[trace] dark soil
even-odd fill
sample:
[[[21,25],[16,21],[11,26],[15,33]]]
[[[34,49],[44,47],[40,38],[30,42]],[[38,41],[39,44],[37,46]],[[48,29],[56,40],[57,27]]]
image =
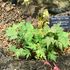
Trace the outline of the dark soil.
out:
[[[44,64],[43,60],[38,60],[40,61],[36,60],[19,60],[15,59],[10,56],[6,55],[6,53],[2,50],[4,49],[0,49],[0,70],[51,70],[51,67],[45,64]],[[59,57],[56,64],[57,64],[57,65],[60,69],[61,70],[70,70],[70,54],[66,55],[64,55]]]
[[[58,65],[61,70],[70,70],[70,54],[68,55],[66,55],[60,56],[57,62]]]
[[[50,70],[50,67],[46,65],[45,66],[43,61],[27,60],[20,60],[14,59],[10,56],[5,55],[5,51],[4,53],[3,49],[0,49],[0,70]]]
[[[16,60],[12,57],[8,55],[11,55],[7,53],[9,52],[5,52],[8,50],[6,50],[9,44],[9,41],[8,43],[7,39],[4,34],[5,34],[5,29],[10,25],[13,23],[20,22],[22,19],[23,21],[24,16],[23,15],[23,8],[19,6],[20,7],[16,6],[13,6],[13,5],[9,3],[5,3],[0,1],[0,70],[51,70],[51,67],[50,67],[46,65],[44,65],[43,61],[28,60]],[[60,69],[61,70],[70,70],[70,48],[68,49],[65,50],[66,55],[65,53],[64,55],[59,57],[56,64],[57,64]],[[66,16],[70,15],[70,11],[64,13],[58,14],[55,16],[66,15]]]

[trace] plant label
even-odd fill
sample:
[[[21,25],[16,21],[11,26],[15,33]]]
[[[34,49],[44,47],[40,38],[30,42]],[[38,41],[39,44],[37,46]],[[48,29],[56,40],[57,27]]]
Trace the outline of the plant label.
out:
[[[64,28],[65,29],[70,29],[70,16],[54,16],[50,18],[50,26],[52,26],[54,24],[59,24],[60,22],[60,26]]]

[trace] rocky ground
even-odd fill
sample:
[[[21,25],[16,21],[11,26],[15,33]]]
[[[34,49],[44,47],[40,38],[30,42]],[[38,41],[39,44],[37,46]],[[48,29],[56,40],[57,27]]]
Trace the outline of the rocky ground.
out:
[[[10,56],[5,55],[5,53],[1,48],[0,50],[0,70],[51,70],[50,66],[44,64],[43,61],[27,60],[16,60],[14,59]],[[56,64],[57,64],[60,69],[61,70],[70,70],[70,54],[68,55],[64,55],[59,57]]]
[[[28,61],[24,60],[14,60],[13,57],[9,56],[8,52],[7,51],[7,47],[9,43],[7,40],[7,38],[5,36],[5,29],[9,26],[13,24],[11,23],[16,23],[21,21],[21,19],[22,21],[24,17],[23,14],[23,8],[19,6],[15,6],[7,2],[5,3],[0,1],[0,70],[50,70],[49,66],[44,65],[42,61],[38,61],[30,60],[32,61],[26,60]],[[69,48],[65,49],[65,51],[66,55],[65,53],[64,55],[59,57],[56,64],[60,67],[61,70],[70,70],[70,48]],[[64,15],[69,16],[70,15],[70,11],[67,11],[67,12],[55,15],[57,16]]]

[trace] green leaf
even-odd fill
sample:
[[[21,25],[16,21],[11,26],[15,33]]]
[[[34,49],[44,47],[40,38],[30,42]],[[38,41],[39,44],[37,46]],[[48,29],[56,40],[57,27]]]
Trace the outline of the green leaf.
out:
[[[25,48],[24,50],[23,48],[23,52],[22,55],[26,57],[26,59],[30,57],[31,55],[31,54],[29,50]]]
[[[25,47],[28,48],[34,51],[36,51],[37,48],[36,47],[37,45],[33,43],[29,43],[29,44],[30,45]]]
[[[31,56],[36,57],[34,58],[38,59],[46,59],[47,56],[50,60],[56,61],[57,56],[55,51],[58,49],[55,49],[56,47],[62,51],[63,51],[64,48],[68,47],[69,43],[68,34],[67,32],[64,32],[62,26],[61,28],[59,24],[56,24],[51,27],[51,28],[47,25],[46,25],[41,28],[34,28],[32,24],[30,23],[32,22],[27,22],[23,21],[17,24],[13,24],[10,28],[9,26],[6,31],[6,36],[10,39],[8,40],[12,40],[16,39],[16,43],[17,43],[19,47],[22,46],[24,47],[22,48],[16,48],[17,45],[14,46],[14,44],[12,44],[13,46],[9,48],[10,50],[10,51],[14,52],[16,57],[19,58],[21,56],[26,58],[26,59],[30,57]],[[34,56],[32,54],[33,51],[35,54]],[[58,54],[58,51],[57,52]]]
[[[52,51],[48,53],[48,59],[55,61],[56,61],[57,55],[56,57],[56,52]]]
[[[63,32],[63,28],[59,26],[61,25],[59,24],[54,24],[51,28],[51,32],[55,33],[59,33]]]
[[[46,59],[45,50],[44,48],[40,49],[42,48],[38,49],[36,52],[36,54],[35,58],[40,59]]]
[[[26,25],[27,31],[33,31],[34,29],[34,28],[31,23],[32,22],[26,22]]]
[[[9,49],[11,52],[15,52],[16,50],[16,45],[11,45],[10,44]]]
[[[10,40],[15,39],[17,38],[17,34],[18,34],[15,27],[9,27],[6,31],[6,36],[8,36]]]
[[[26,42],[28,42],[32,41],[33,33],[29,32],[26,32],[25,36],[24,37]]]
[[[59,48],[62,52],[63,50],[63,44],[60,42],[58,42]]]
[[[50,37],[46,37],[47,49],[50,47],[51,43]]]
[[[55,41],[53,37],[46,37],[45,41],[46,39],[47,49],[50,49],[50,44],[52,46],[53,45],[54,46]]]
[[[16,57],[19,58],[23,52],[23,51],[22,47],[21,49],[16,49],[15,54]]]
[[[19,48],[21,49],[16,49],[15,54],[18,59],[21,55],[22,56],[28,58],[30,55],[31,57],[31,54],[29,50],[27,49]]]
[[[68,34],[65,32],[64,32],[60,35],[59,36],[58,41],[61,42],[64,48],[67,47],[68,47],[68,41],[69,43]]]
[[[13,24],[11,27],[7,28],[6,32],[6,36],[8,36],[10,40],[17,39],[18,38],[18,34],[22,32],[21,31],[22,25],[24,27],[23,23],[25,22],[22,22],[18,24]]]
[[[40,40],[39,42],[43,48],[44,47],[46,46],[46,40],[44,39]]]
[[[42,36],[39,30],[40,29],[35,29],[34,33],[34,37],[33,41],[36,43],[42,40],[43,36],[43,34]]]
[[[44,30],[45,35],[49,33],[50,31],[50,27],[47,25],[43,27],[43,32]]]

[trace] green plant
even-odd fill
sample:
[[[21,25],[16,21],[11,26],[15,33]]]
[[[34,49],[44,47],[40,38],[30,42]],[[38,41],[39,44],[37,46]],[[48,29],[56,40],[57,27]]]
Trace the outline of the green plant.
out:
[[[21,48],[16,47],[18,46],[13,44],[9,47],[9,50],[15,53],[15,57],[16,55],[18,59],[20,56],[26,57],[24,58],[28,59],[29,57],[33,57],[37,59],[47,59],[51,60],[56,61],[56,60],[58,53],[57,48],[59,51],[63,51],[64,49],[64,48],[68,47],[69,44],[68,33],[63,31],[63,29],[59,26],[61,25],[57,24],[54,25],[50,28],[48,25],[44,26],[42,27],[44,28],[34,28],[32,24],[30,23],[32,22],[26,22],[24,21],[17,24],[13,24],[10,28],[9,26],[6,31],[6,35],[9,39],[10,40],[15,40],[18,45],[19,43],[19,47]]]
[[[38,28],[41,28],[45,25],[49,24],[49,14],[48,9],[44,9],[44,8],[40,10],[38,17]]]

